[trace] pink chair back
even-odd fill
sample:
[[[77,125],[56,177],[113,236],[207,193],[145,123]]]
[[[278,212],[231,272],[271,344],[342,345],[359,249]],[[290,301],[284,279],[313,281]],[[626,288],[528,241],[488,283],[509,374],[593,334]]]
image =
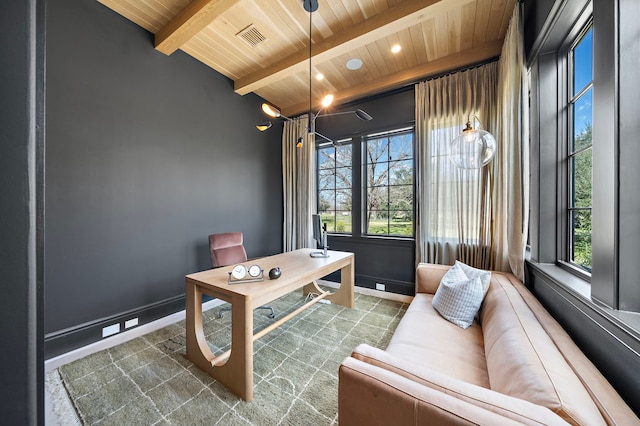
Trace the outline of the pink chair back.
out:
[[[243,245],[243,236],[242,232],[230,232],[224,233],[213,234],[209,236],[209,244],[212,268],[231,265],[237,263],[245,262],[247,259],[247,255]]]

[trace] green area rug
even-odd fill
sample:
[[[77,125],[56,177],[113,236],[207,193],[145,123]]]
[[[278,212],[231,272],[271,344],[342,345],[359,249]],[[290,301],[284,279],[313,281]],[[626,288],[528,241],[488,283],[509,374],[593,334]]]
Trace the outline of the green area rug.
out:
[[[62,382],[83,424],[90,425],[338,425],[337,411],[338,367],[358,344],[365,343],[384,349],[406,309],[406,304],[356,293],[354,310],[330,304],[316,304],[299,315],[254,343],[254,401],[245,402],[193,365],[185,356],[185,330],[183,321],[106,350],[97,353],[58,368]],[[210,347],[216,355],[230,348],[230,312],[225,312],[222,319],[218,319],[218,310],[225,304],[203,313],[204,330]],[[272,302],[278,319],[302,305],[305,300],[299,291]],[[255,310],[254,315],[255,332],[273,322],[264,310]]]

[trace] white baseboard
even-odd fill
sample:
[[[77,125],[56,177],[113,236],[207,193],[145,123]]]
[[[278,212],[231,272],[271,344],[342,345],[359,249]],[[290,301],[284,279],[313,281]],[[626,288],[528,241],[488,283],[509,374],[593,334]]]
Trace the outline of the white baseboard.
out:
[[[170,325],[185,319],[185,312],[184,310],[149,323],[139,326],[99,341],[52,358],[45,361],[45,372],[48,372],[60,366],[74,361],[102,350],[107,349]],[[409,303],[413,300],[413,296],[408,296],[365,288],[356,286],[354,290],[357,293],[368,295],[404,303]],[[225,302],[218,299],[214,299],[203,303],[203,311],[211,309]],[[338,288],[341,284],[323,280],[318,280],[318,285],[333,288]]]
[[[378,297],[384,299],[396,301],[403,303],[409,303],[413,300],[413,296],[404,295],[371,289],[369,288],[355,286],[354,292],[367,295]],[[319,285],[333,288],[337,288],[341,285],[335,282],[323,280],[318,280],[317,282]]]
[[[74,361],[105,349],[107,349],[128,341],[132,340],[143,335],[157,330],[185,319],[185,310],[181,311],[154,321],[128,330],[110,337],[49,359],[45,360],[45,372],[48,372],[60,366]],[[203,303],[203,311],[211,309],[224,303],[224,301],[218,299],[214,299]]]

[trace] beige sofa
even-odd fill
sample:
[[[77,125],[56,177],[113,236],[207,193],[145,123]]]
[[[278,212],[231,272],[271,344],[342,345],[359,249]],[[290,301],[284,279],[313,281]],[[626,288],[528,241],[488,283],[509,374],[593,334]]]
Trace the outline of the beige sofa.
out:
[[[420,264],[416,276],[416,295],[398,326],[386,351],[362,344],[341,364],[339,372],[339,422],[341,426],[362,425],[475,424],[495,425],[518,424],[639,425],[640,421],[607,381],[572,341],[566,333],[514,275],[507,273],[492,272],[490,285],[477,318],[469,328],[463,329],[444,319],[432,307],[431,302],[442,277],[449,267],[440,265]]]

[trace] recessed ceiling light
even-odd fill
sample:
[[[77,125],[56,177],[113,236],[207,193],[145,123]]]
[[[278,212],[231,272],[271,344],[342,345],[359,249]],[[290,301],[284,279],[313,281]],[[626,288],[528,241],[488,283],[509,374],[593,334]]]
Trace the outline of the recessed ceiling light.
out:
[[[356,70],[360,68],[361,68],[362,64],[362,60],[361,60],[357,58],[351,58],[353,59],[349,59],[346,63],[346,67],[350,70]]]
[[[322,73],[318,73],[316,76],[316,78],[319,82],[320,81],[324,79],[324,75]]]
[[[391,49],[391,52],[395,54],[401,51],[402,48],[401,47],[399,44],[395,44]]]

